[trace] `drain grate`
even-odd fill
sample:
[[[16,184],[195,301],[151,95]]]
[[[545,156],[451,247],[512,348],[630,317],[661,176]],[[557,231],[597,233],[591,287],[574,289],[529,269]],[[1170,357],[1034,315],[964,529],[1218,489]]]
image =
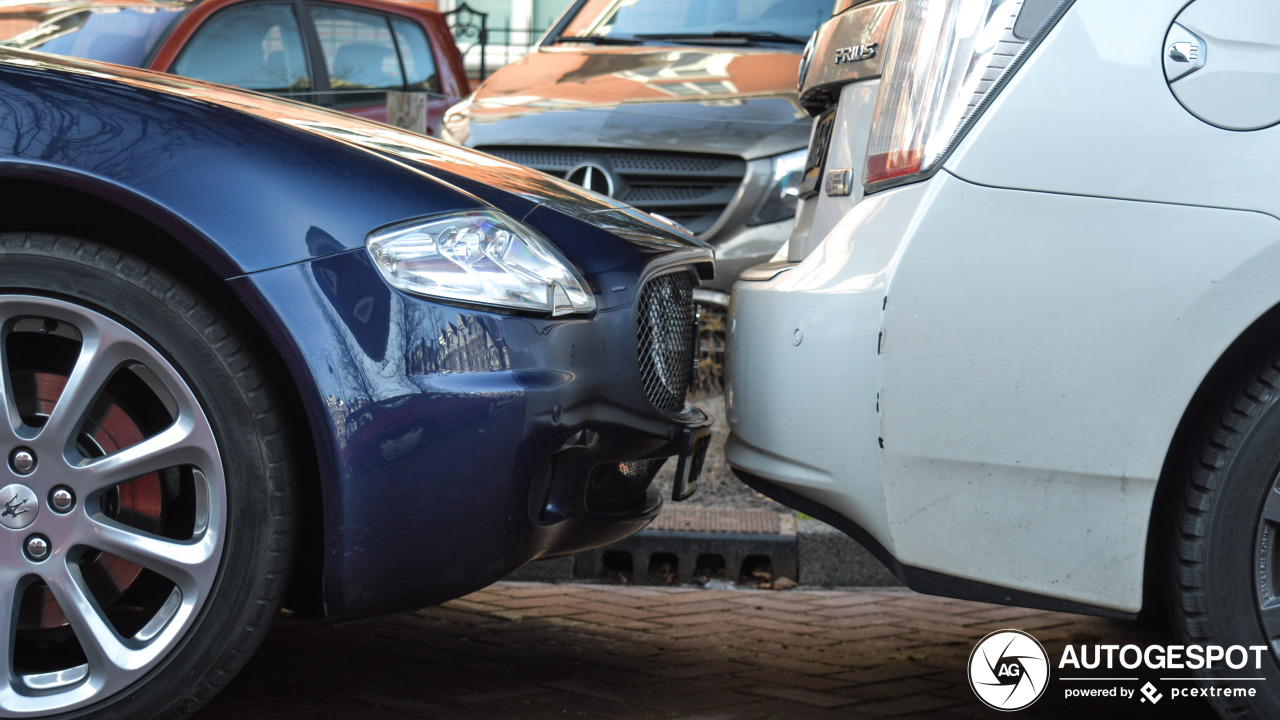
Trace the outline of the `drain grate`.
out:
[[[648,529],[604,548],[583,552],[575,556],[574,576],[583,579],[608,578],[635,584],[668,584],[693,582],[699,569],[711,571],[713,575],[723,574],[732,580],[750,579],[753,570],[767,570],[775,577],[797,578],[798,548],[794,517],[772,511],[690,508],[666,508]]]

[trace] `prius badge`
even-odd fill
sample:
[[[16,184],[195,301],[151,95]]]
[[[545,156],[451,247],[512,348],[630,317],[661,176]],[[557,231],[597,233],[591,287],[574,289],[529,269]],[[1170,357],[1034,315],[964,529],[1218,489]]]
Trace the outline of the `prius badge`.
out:
[[[877,56],[878,50],[878,43],[865,44],[842,48],[837,49],[834,54],[834,64],[839,65],[869,60]]]

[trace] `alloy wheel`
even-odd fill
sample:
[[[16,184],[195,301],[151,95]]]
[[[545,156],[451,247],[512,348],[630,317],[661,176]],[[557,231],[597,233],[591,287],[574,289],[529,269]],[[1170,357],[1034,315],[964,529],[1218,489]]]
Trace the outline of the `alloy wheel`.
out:
[[[0,717],[36,716],[77,709],[123,691],[163,662],[181,643],[212,593],[222,558],[227,519],[227,492],[221,459],[209,419],[187,381],[150,341],[97,309],[51,297],[0,295],[0,449],[8,462],[0,471],[0,638],[5,642],[0,668],[8,682],[0,684]]]

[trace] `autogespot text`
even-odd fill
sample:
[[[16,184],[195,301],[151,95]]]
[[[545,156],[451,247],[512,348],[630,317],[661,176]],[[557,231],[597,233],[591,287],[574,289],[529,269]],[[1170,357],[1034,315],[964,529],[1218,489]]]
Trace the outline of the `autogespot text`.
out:
[[[1058,670],[1069,669],[1107,670],[1121,668],[1131,670],[1143,667],[1155,670],[1208,670],[1224,667],[1237,671],[1244,668],[1261,669],[1263,657],[1270,649],[1266,646],[1217,646],[1151,645],[1144,647],[1129,645],[1096,645],[1066,646],[1058,665]]]

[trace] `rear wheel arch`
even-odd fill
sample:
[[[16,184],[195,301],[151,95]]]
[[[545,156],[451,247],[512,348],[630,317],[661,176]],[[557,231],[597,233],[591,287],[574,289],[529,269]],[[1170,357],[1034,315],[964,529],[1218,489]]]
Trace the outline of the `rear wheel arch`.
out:
[[[285,604],[303,617],[322,617],[323,512],[314,435],[300,390],[284,362],[280,347],[241,297],[224,281],[231,261],[225,257],[210,257],[211,243],[165,211],[137,198],[126,198],[78,183],[48,178],[17,177],[0,172],[0,195],[9,200],[9,208],[0,220],[0,232],[53,234],[92,240],[142,258],[179,277],[236,324],[237,331],[249,341],[256,360],[272,382],[288,419],[297,479],[305,485],[298,494],[298,538],[292,585]],[[202,246],[203,252],[194,251],[193,246]]]
[[[1250,375],[1280,349],[1280,305],[1276,305],[1258,318],[1223,352],[1202,381],[1184,411],[1167,449],[1149,519],[1145,564],[1143,616],[1162,621],[1167,615],[1163,600],[1168,583],[1172,581],[1166,561],[1169,544],[1177,541],[1176,516],[1181,500],[1179,493],[1184,477],[1198,460],[1204,438],[1220,420],[1223,410],[1246,375]]]

